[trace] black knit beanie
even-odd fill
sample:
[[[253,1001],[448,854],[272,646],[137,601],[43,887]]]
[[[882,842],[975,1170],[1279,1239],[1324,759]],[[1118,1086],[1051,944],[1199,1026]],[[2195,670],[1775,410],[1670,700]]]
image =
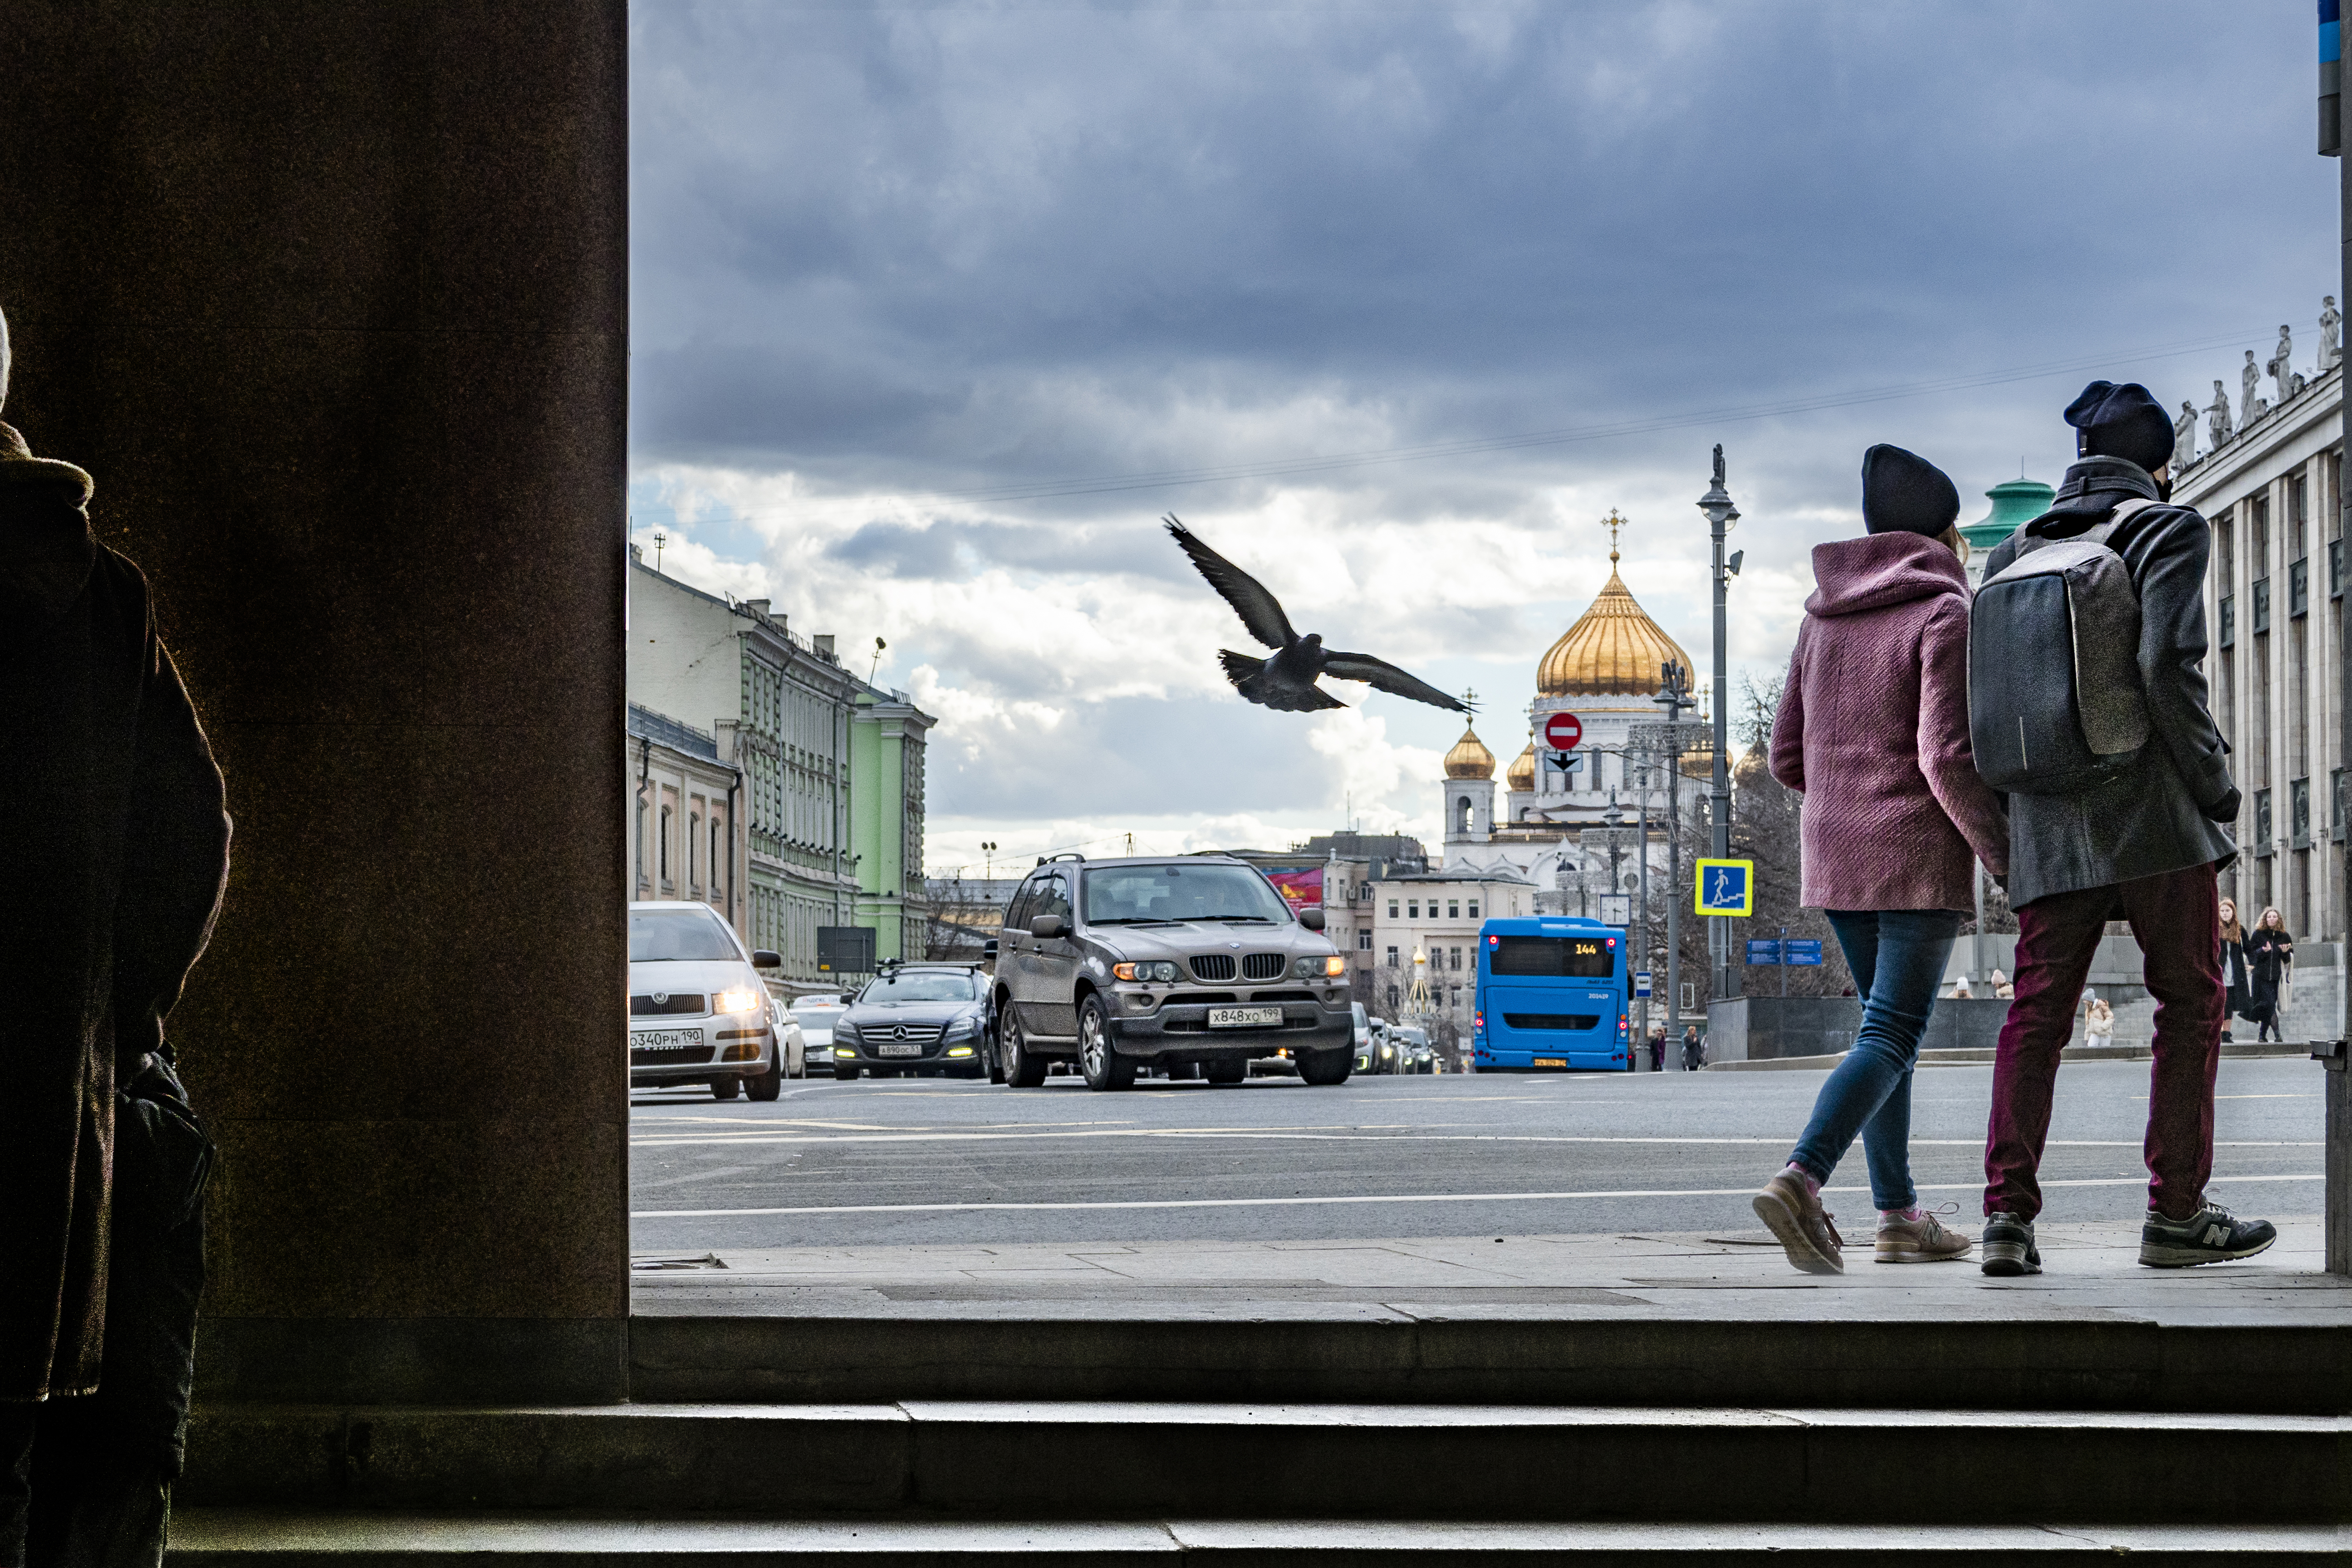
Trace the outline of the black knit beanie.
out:
[[[2151,472],[2167,463],[2175,451],[2175,427],[2161,405],[2138,384],[2116,384],[2103,380],[2090,383],[2064,412],[2065,422],[2078,429],[2078,456],[2106,456],[2125,458]]]
[[[1865,451],[1862,471],[1865,528],[1867,532],[1909,531],[1932,537],[1940,536],[1956,522],[1960,503],[1951,479],[1933,464],[1905,448],[1880,443]]]

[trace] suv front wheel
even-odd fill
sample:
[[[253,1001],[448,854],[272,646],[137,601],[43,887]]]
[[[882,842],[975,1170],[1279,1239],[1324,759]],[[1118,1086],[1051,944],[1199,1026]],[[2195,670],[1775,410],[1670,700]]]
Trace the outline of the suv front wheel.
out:
[[[1028,1052],[1022,1036],[1013,1006],[1008,1002],[999,1014],[999,1061],[1003,1082],[1012,1087],[1040,1088],[1045,1079],[1047,1064],[1044,1058]]]
[[[1087,994],[1080,1004],[1078,1019],[1081,1069],[1089,1089],[1097,1091],[1123,1090],[1133,1087],[1137,1067],[1132,1058],[1119,1057],[1116,1050],[1106,1009],[1099,994]]]
[[[1303,1081],[1309,1086],[1328,1086],[1345,1083],[1354,1064],[1352,1055],[1347,1047],[1328,1050],[1297,1052],[1298,1071]]]

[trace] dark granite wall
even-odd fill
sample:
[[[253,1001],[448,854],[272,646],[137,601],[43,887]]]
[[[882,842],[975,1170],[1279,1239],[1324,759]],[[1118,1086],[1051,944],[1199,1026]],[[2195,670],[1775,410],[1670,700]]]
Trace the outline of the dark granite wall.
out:
[[[16,374],[5,415],[39,451],[90,469],[100,535],[148,571],[163,625],[226,771],[236,833],[226,910],[172,1029],[226,1152],[211,1209],[213,1272],[201,1377],[208,1392],[343,1398],[620,1396],[626,1293],[624,851],[615,767],[622,745],[627,218],[625,0],[237,0],[237,4],[14,0],[1,7],[0,300],[14,327]]]

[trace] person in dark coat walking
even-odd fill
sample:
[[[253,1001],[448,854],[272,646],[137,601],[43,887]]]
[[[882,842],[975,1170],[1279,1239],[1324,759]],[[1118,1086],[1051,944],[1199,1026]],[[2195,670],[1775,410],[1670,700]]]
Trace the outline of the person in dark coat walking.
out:
[[[2033,542],[2073,538],[2104,522],[2126,501],[2153,502],[2126,516],[2106,541],[2127,568],[2141,607],[2137,664],[2151,733],[2131,767],[2074,795],[2011,795],[2008,895],[2020,924],[2015,996],[1999,1037],[1987,1146],[1983,1270],[1995,1275],[2040,1272],[2032,1225],[2042,1204],[2036,1175],[2046,1136],[2058,1063],[2105,921],[2127,920],[2145,956],[2145,982],[2158,1002],[2146,1159],[2151,1174],[2139,1260],[2168,1268],[2253,1255],[2275,1240],[2268,1223],[2240,1221],[2204,1194],[2212,1163],[2213,1102],[2224,994],[2219,963],[2217,872],[2238,853],[2229,830],[2242,804],[2208,707],[2202,664],[2208,647],[2202,598],[2210,530],[2193,510],[2168,505],[2173,426],[2142,386],[2093,382],[2064,413],[2078,433],[2078,453],[2049,510],[1992,552],[1984,573],[1990,582]],[[2001,629],[1976,618],[1971,638],[1999,637]]]
[[[2233,1038],[2230,1020],[2239,1017],[2255,1020],[2243,948],[2247,933],[2238,919],[2234,900],[2222,899],[2219,907],[2220,931],[2219,957],[2224,985],[2224,1016],[2221,1038],[2225,1044]]]
[[[2245,961],[2250,978],[2250,1016],[2258,1021],[2258,1040],[2284,1039],[2279,1017],[2283,990],[2291,977],[2294,942],[2276,907],[2266,907],[2244,942]]]
[[[91,479],[69,463],[37,458],[16,430],[0,424],[0,819],[11,822],[16,895],[0,903],[0,947],[10,980],[8,1007],[0,1010],[0,1565],[34,1562],[157,1563],[184,1421],[201,1239],[194,1216],[210,1149],[173,1075],[162,1026],[208,938],[225,879],[229,833],[221,775],[172,661],[157,638],[145,578],[129,560],[97,542],[87,514]],[[0,321],[0,403],[5,403],[9,363],[5,319]]]
[[[1662,1071],[1667,1047],[1666,1029],[1663,1023],[1654,1026],[1648,1043],[1651,1070],[1654,1073]]]

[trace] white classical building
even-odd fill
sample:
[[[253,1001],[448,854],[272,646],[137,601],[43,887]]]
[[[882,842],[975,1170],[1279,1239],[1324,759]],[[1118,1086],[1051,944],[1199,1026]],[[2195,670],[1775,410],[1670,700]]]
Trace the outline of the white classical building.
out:
[[[2234,414],[2220,382],[2207,416],[2206,451],[2182,466],[2199,433],[2186,416],[2177,426],[2175,501],[2196,508],[2211,524],[2213,540],[2207,583],[2208,674],[2213,716],[2231,749],[2231,771],[2246,799],[2236,829],[2243,858],[2223,878],[2222,889],[2254,912],[2273,904],[2298,938],[2339,942],[2345,931],[2343,753],[2344,591],[2342,370],[2332,298],[2321,321],[2319,362],[2308,375],[2293,372],[2285,328],[2270,361],[2273,399],[2261,398],[2243,376]]]

